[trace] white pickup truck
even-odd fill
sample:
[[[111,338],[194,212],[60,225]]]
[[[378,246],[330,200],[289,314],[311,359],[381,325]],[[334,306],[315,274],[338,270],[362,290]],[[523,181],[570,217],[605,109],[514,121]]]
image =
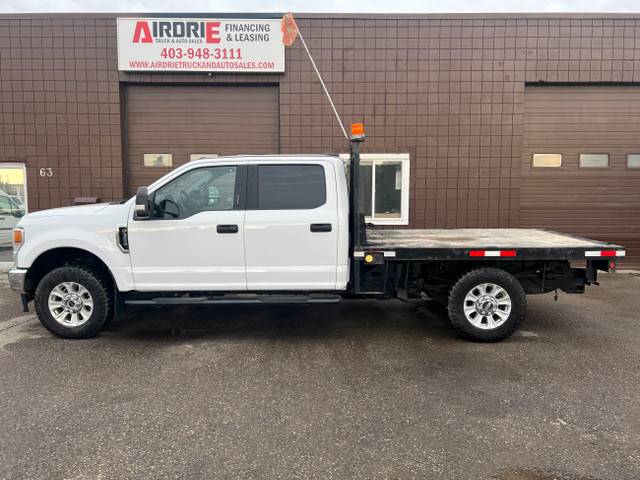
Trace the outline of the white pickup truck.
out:
[[[9,273],[10,286],[21,294],[25,312],[31,299],[43,326],[63,338],[85,338],[95,335],[111,318],[124,314],[128,305],[213,305],[227,303],[332,303],[344,298],[394,297],[403,300],[428,296],[447,304],[452,325],[465,337],[480,341],[499,341],[514,333],[524,320],[527,294],[545,293],[560,289],[568,293],[583,293],[585,285],[597,283],[597,270],[611,270],[626,251],[620,246],[542,230],[497,229],[447,230],[368,230],[359,211],[359,152],[363,134],[351,136],[351,176],[338,156],[243,156],[205,159],[184,164],[148,187],[141,187],[136,197],[117,203],[51,209],[25,215],[14,231],[14,266]],[[584,268],[571,268],[572,260],[586,261]]]

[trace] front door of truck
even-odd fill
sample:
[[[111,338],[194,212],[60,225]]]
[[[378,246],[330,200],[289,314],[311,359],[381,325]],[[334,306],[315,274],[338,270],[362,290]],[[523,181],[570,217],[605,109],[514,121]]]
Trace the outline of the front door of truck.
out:
[[[267,164],[255,162],[250,162],[247,192],[247,211],[245,219],[245,249],[247,284],[249,290],[332,290],[336,288],[338,249],[338,214],[335,172],[332,163],[319,160],[315,162],[274,161]]]
[[[173,179],[150,193],[152,208],[149,220],[129,219],[128,230],[131,262],[135,285],[138,291],[246,291],[245,263],[243,239],[244,235],[244,186],[246,182],[246,165],[224,163],[192,169]]]

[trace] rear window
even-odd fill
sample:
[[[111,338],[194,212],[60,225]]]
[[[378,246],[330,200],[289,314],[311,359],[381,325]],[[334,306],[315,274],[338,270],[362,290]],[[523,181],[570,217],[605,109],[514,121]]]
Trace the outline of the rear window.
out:
[[[326,204],[326,189],[324,169],[319,165],[260,165],[258,169],[258,210],[308,209],[313,209]]]

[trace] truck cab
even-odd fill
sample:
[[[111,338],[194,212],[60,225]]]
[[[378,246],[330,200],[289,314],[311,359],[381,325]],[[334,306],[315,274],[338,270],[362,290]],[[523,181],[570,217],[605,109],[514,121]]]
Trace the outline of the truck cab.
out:
[[[132,275],[135,289],[140,292],[181,290],[232,291],[240,292],[265,290],[274,291],[299,290],[341,290],[347,287],[348,275],[348,214],[347,189],[342,161],[333,156],[287,157],[237,157],[191,162],[152,185],[138,197],[136,203],[147,207],[140,210],[132,208],[127,223]]]

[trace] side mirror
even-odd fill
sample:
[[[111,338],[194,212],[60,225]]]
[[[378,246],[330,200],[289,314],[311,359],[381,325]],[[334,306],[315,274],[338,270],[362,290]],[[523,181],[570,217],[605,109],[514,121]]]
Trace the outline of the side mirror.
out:
[[[138,190],[136,195],[135,208],[135,213],[136,219],[141,220],[149,218],[150,208],[148,189],[146,186],[141,186]]]
[[[16,209],[12,210],[12,215],[16,218],[22,218],[25,214],[25,210],[21,209]]]

